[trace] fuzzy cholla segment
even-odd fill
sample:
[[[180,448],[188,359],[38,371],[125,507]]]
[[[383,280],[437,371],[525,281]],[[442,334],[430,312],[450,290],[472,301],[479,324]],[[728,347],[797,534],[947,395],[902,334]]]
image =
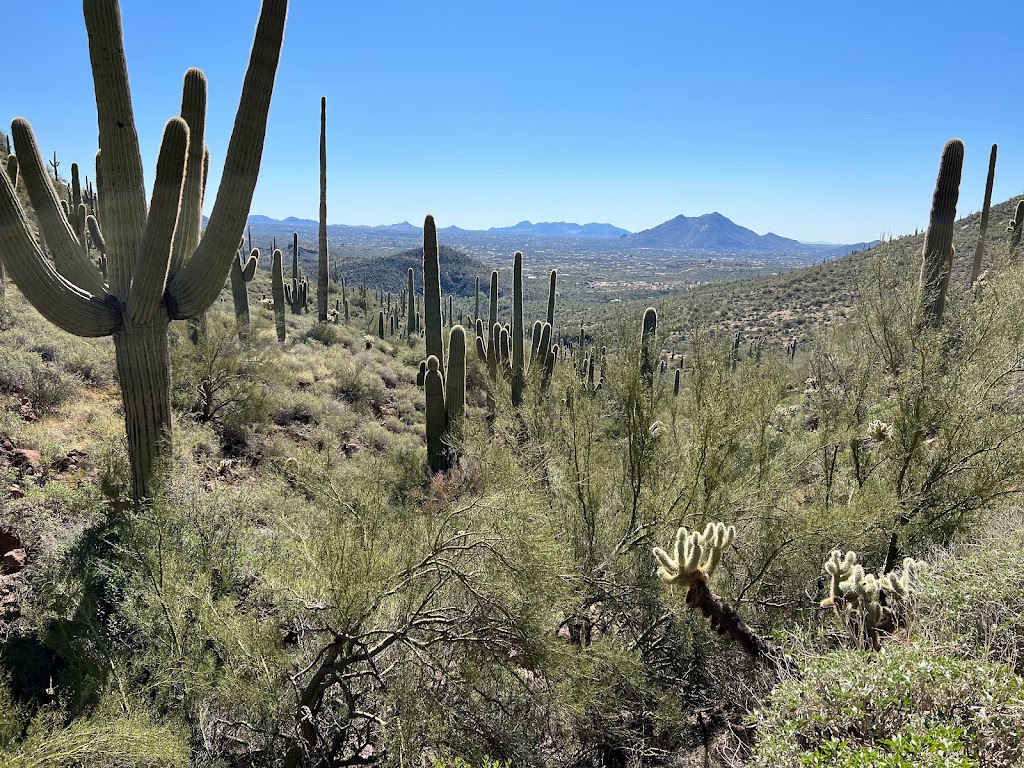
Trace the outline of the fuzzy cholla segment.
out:
[[[904,601],[914,591],[917,578],[925,566],[924,562],[909,557],[904,560],[902,568],[885,575],[868,573],[857,562],[856,553],[851,551],[844,553],[835,549],[824,565],[824,571],[831,579],[829,596],[821,605],[833,607],[846,624],[852,628],[860,626],[859,636],[869,639],[873,647],[878,648],[878,629],[890,631],[898,624]]]
[[[690,532],[684,527],[679,528],[675,538],[672,556],[660,547],[653,548],[653,552],[659,563],[658,575],[664,580],[670,583],[686,583],[695,579],[707,579],[713,574],[721,559],[723,551],[731,544],[735,535],[735,527],[720,522],[708,524],[702,533],[697,531]]]

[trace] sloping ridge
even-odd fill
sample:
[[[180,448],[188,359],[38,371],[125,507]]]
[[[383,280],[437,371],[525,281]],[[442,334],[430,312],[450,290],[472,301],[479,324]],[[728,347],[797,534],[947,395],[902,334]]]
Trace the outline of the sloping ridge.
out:
[[[745,337],[764,336],[780,344],[792,338],[804,338],[816,329],[848,317],[855,309],[868,268],[876,256],[892,260],[882,279],[893,280],[902,275],[914,280],[919,275],[924,237],[923,231],[889,240],[829,261],[771,276],[704,285],[677,295],[673,313],[679,328],[704,327],[714,332],[730,334],[740,331]],[[956,220],[954,238],[956,253],[951,284],[965,287],[976,248],[980,230],[980,211]],[[982,269],[988,268],[1007,251],[1006,225],[1014,213],[1018,196],[992,206]]]

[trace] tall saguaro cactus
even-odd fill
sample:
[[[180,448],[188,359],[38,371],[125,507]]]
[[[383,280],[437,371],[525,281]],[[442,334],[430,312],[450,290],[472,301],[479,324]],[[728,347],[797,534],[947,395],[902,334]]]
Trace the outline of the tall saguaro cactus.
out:
[[[439,257],[436,226],[432,215],[427,215],[424,222],[423,241],[424,310],[424,321],[427,357],[434,356],[440,361],[444,361],[444,352],[442,334],[442,302],[441,298]]]
[[[321,97],[320,133],[320,194],[318,247],[319,253],[317,291],[318,322],[327,322],[329,282],[329,260],[327,230],[327,186],[326,119],[326,98]]]
[[[994,183],[994,176],[997,157],[997,145],[993,144],[991,148],[987,178],[980,223],[979,239],[977,244],[968,284],[972,286],[980,275],[985,247],[985,241],[990,215],[991,201]]]
[[[107,248],[107,279],[85,255],[81,242],[64,217],[28,121],[16,119],[11,127],[23,176],[44,237],[65,269],[58,270],[44,255],[30,232],[29,221],[6,174],[0,174],[0,256],[22,294],[50,321],[73,334],[88,337],[113,335],[122,393],[136,505],[153,495],[156,463],[167,454],[171,426],[168,321],[191,318],[205,311],[216,299],[227,278],[245,223],[259,171],[272,92],[283,36],[288,0],[264,0],[218,193],[204,237],[199,242],[203,176],[206,79],[199,70],[189,70],[184,80],[182,117],[174,117],[165,125],[150,204],[147,210],[141,155],[132,107],[118,0],[83,0],[97,107],[101,172],[97,177]]]
[[[513,319],[511,343],[512,347],[512,381],[511,385],[513,406],[518,407],[522,402],[525,385],[524,323],[523,314],[523,254],[518,251],[514,254],[513,277]]]
[[[921,276],[921,309],[923,322],[932,326],[941,322],[953,259],[953,234],[964,155],[964,145],[960,139],[951,139],[944,146],[932,202],[931,212],[923,250]]]

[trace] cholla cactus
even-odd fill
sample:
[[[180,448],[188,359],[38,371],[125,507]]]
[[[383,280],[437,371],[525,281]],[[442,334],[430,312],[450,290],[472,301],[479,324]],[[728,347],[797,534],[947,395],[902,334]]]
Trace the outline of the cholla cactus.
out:
[[[894,425],[876,419],[869,424],[865,440],[869,446],[883,443],[891,440],[894,432]]]
[[[730,545],[735,535],[735,528],[720,522],[708,524],[703,533],[695,531],[690,532],[684,527],[679,528],[675,537],[673,555],[669,555],[664,549],[656,547],[653,551],[660,564],[658,575],[668,583],[688,585],[692,579],[707,579],[712,575],[720,562],[724,549]]]
[[[707,582],[720,564],[723,554],[735,538],[735,528],[720,522],[707,524],[703,532],[689,531],[684,527],[678,529],[671,555],[663,549],[657,547],[652,551],[659,563],[658,574],[665,582],[687,588],[686,603],[699,610],[708,619],[713,630],[738,642],[753,659],[769,664],[778,672],[795,672],[795,668],[782,649],[769,640],[758,635],[741,619],[734,609],[711,591]]]
[[[881,642],[881,635],[891,633],[901,624],[906,600],[915,589],[915,583],[926,563],[907,557],[900,570],[884,574],[869,574],[857,561],[857,554],[851,550],[844,554],[839,550],[834,550],[822,568],[830,578],[829,597],[822,601],[822,607],[832,607],[840,621],[849,630],[852,641],[859,647],[879,650]]]

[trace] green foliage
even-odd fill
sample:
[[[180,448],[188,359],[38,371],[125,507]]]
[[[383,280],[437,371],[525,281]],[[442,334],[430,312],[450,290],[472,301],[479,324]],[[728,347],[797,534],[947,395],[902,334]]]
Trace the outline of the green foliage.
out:
[[[933,654],[918,647],[892,648],[881,654],[869,655],[864,652],[836,652],[810,660],[802,666],[803,678],[778,685],[757,717],[758,741],[751,763],[757,766],[850,766],[919,764],[910,761],[920,758],[925,765],[946,765],[938,761],[947,757],[963,765],[1012,766],[1024,753],[1024,683],[1003,666]]]

